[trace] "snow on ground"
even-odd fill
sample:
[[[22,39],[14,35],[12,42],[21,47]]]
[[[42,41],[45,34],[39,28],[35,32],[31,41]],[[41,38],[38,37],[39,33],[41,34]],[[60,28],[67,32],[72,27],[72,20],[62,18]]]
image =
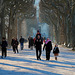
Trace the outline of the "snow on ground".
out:
[[[42,50],[42,54],[41,59],[43,60],[36,60],[35,49],[33,50],[31,50],[27,48],[28,46],[26,43],[25,46],[24,50],[20,50],[20,49],[19,47],[19,52],[18,54],[14,54],[12,50],[13,49],[9,49],[8,51],[8,55],[5,59],[1,59],[0,57],[0,75],[75,75],[75,52],[71,51],[72,50],[68,48],[64,48],[60,46],[60,53],[57,61],[54,60],[54,56],[52,52],[51,53],[51,60],[47,61],[45,59],[45,51],[43,52]],[[1,53],[0,51],[0,55],[1,57]]]

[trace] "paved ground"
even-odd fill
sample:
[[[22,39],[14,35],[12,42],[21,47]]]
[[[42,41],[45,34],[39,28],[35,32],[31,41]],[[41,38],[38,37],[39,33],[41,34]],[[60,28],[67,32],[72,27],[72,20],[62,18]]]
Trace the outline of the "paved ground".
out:
[[[58,59],[58,61],[55,61],[54,58],[53,53],[51,53],[51,60],[47,61],[45,59],[45,52],[46,51],[42,52],[42,56],[41,59],[43,60],[36,60],[35,51],[35,49],[33,50],[28,49],[27,47],[28,47],[26,43],[25,45],[25,49],[21,51],[19,48],[19,53],[17,54],[15,54],[11,51],[13,50],[11,49],[8,50],[8,54],[7,58],[3,59],[0,58],[0,75],[75,75],[75,52],[71,51],[71,49],[60,47],[60,53]],[[0,54],[1,56],[1,51]]]

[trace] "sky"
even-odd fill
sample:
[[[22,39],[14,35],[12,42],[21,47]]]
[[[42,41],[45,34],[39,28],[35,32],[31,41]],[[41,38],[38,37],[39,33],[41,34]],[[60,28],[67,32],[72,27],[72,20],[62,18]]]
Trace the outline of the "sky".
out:
[[[41,0],[35,0],[35,5],[38,6],[38,5],[40,1]]]

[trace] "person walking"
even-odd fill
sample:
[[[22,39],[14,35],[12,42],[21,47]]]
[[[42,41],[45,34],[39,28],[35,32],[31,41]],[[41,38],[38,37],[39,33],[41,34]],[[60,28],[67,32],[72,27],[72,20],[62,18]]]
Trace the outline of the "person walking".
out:
[[[7,55],[7,47],[8,45],[6,40],[3,36],[1,45],[2,49],[2,54],[1,58],[8,56]]]
[[[19,39],[21,50],[23,50],[24,44],[24,37],[23,39],[21,35],[20,41]]]
[[[35,41],[36,53],[37,60],[41,60],[41,46],[43,43],[43,42],[40,36],[38,35],[36,40]]]
[[[17,39],[18,38],[14,39],[12,45],[14,54],[15,52],[16,54],[16,50],[18,54],[19,53],[18,48],[19,41],[18,43]]]
[[[44,45],[43,50],[43,52],[45,48],[46,52],[46,60],[50,60],[50,54],[52,49],[52,45],[51,40],[50,41],[48,37],[47,40]]]
[[[55,45],[54,50],[53,48],[53,53],[55,57],[55,60],[57,60],[57,56],[59,55],[59,50],[58,45]]]

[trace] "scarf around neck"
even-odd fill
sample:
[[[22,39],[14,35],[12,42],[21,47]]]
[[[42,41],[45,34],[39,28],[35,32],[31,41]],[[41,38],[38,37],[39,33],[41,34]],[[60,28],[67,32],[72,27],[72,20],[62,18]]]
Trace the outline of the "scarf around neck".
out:
[[[44,43],[46,44],[52,40],[48,40]]]

